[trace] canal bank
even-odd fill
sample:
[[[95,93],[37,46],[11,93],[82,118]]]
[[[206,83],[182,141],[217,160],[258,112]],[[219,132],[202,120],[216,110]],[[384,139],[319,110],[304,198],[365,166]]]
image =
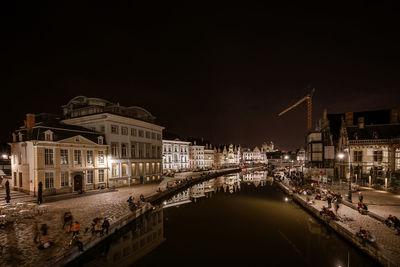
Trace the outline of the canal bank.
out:
[[[395,232],[385,226],[379,221],[366,215],[361,215],[350,207],[344,205],[339,209],[340,215],[344,220],[340,221],[331,220],[328,222],[325,218],[320,215],[320,211],[325,202],[314,200],[315,204],[308,204],[306,200],[306,196],[294,194],[292,194],[290,189],[279,181],[278,185],[282,191],[289,195],[291,195],[294,202],[298,204],[321,221],[323,223],[327,225],[352,244],[375,260],[383,266],[400,266],[400,240],[398,236],[395,236]],[[376,242],[372,243],[364,242],[356,235],[358,229],[356,228],[361,226],[370,231],[372,227],[375,229],[372,234],[376,235]]]
[[[322,224],[305,210],[294,203],[285,201],[285,194],[260,172],[252,173],[243,172],[219,177],[196,185],[188,190],[191,199],[195,194],[196,199],[186,203],[174,197],[176,201],[173,206],[163,208],[165,241],[147,255],[136,261],[138,253],[160,241],[159,234],[155,235],[154,229],[143,228],[144,235],[137,234],[135,226],[127,226],[102,246],[98,247],[72,262],[70,266],[101,266],[126,266],[210,266],[321,266],[349,266],[355,266],[372,267],[378,265],[360,251],[340,237],[336,232]],[[141,216],[142,219],[148,217],[149,225],[153,225],[152,216]],[[199,190],[203,190],[204,194],[200,194]],[[109,245],[109,250],[103,248]]]
[[[109,231],[109,235],[100,237],[95,236],[91,236],[84,239],[83,242],[84,251],[80,252],[76,246],[68,247],[62,254],[55,257],[46,263],[45,266],[63,266],[74,260],[87,251],[105,241],[108,237],[133,221],[139,218],[144,214],[154,209],[154,205],[158,205],[163,201],[184,190],[198,183],[221,176],[228,174],[240,172],[241,168],[232,168],[228,169],[217,170],[213,172],[204,173],[196,178],[184,180],[178,185],[168,190],[152,194],[145,198],[145,203],[134,212],[129,212],[125,215],[112,222]]]

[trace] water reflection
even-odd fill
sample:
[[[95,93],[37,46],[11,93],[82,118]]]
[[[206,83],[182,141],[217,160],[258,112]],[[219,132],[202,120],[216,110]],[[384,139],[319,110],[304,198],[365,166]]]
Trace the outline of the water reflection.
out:
[[[348,252],[351,259],[351,266],[374,266],[371,262],[330,230],[293,203],[284,201],[284,194],[272,186],[273,180],[268,178],[266,172],[232,174],[205,181],[177,194],[126,227],[100,247],[92,251],[71,265],[96,266],[150,266],[158,264],[166,265],[189,262],[206,266],[211,261],[215,264],[232,264],[246,266],[250,263],[266,263],[264,257],[268,257],[268,265],[325,266],[335,266],[346,263]],[[234,253],[235,257],[228,259],[222,256],[225,252]],[[203,253],[203,248],[207,248],[207,254]],[[189,205],[196,201],[197,205]],[[179,257],[175,254],[179,251]]]

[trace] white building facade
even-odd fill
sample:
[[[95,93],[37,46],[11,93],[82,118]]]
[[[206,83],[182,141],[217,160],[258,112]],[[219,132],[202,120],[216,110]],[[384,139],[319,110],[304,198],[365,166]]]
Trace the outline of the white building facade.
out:
[[[164,127],[154,124],[155,117],[145,109],[138,107],[124,107],[102,99],[79,96],[72,99],[67,105],[63,106],[64,111],[64,115],[67,119],[62,121],[67,124],[77,125],[103,133],[109,148],[109,157],[108,162],[109,180],[110,186],[125,186],[133,184],[140,184],[160,180],[162,172],[162,132]]]
[[[196,145],[196,142],[194,142],[193,145],[190,145],[189,150],[190,154],[189,152],[190,168],[193,169],[201,169],[205,167],[204,160],[204,146],[200,145]]]
[[[162,140],[163,148],[163,156],[162,154],[163,162],[163,169],[166,171],[171,171],[171,170],[175,171],[187,169],[189,168],[189,146],[190,142],[181,141],[178,139],[173,140]]]

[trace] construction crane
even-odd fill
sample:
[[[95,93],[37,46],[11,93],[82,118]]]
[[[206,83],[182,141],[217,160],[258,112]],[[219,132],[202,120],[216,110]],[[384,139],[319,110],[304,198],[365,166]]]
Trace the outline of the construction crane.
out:
[[[302,103],[302,102],[307,101],[307,130],[310,131],[312,130],[312,97],[315,91],[314,87],[313,89],[311,89],[309,93],[294,104],[281,112],[281,113],[278,114],[278,116],[281,116],[289,111],[293,109]]]

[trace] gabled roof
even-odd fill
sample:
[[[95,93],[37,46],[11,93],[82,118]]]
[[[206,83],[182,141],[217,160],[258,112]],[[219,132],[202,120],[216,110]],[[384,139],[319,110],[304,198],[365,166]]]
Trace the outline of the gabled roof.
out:
[[[387,124],[385,125],[365,125],[364,128],[359,128],[358,126],[354,126],[346,127],[347,133],[349,140],[359,140],[382,139],[389,139],[393,138],[400,137],[400,124]]]
[[[29,134],[26,127],[22,127],[14,132],[17,134],[20,132],[24,135],[24,140],[40,140],[45,141],[45,132],[49,130],[53,131],[53,141],[59,141],[79,135],[87,139],[96,143],[98,142],[98,136],[104,136],[103,134],[80,126],[65,124],[64,123],[51,121],[52,122],[40,122],[35,125]],[[105,144],[105,139],[103,139],[103,144]]]
[[[364,118],[364,125],[377,125],[390,124],[391,118],[391,109],[383,109],[381,110],[365,111],[357,112],[353,112],[353,120],[352,124],[357,126],[359,118]],[[328,117],[329,123],[330,131],[333,137],[334,142],[339,139],[341,126],[342,126],[342,118],[345,119],[345,113],[341,113],[337,114],[327,114],[327,119]]]

